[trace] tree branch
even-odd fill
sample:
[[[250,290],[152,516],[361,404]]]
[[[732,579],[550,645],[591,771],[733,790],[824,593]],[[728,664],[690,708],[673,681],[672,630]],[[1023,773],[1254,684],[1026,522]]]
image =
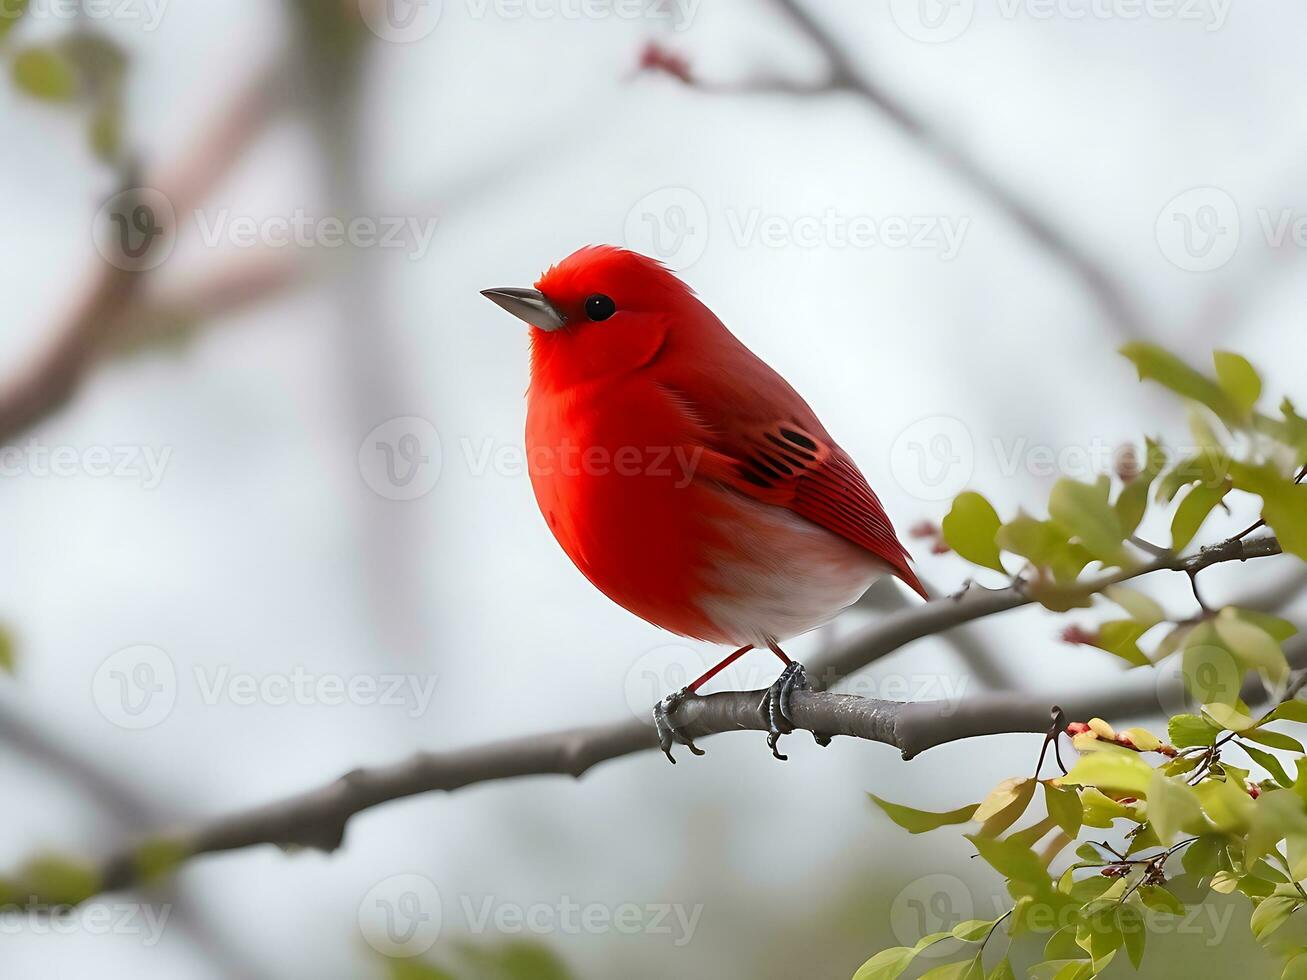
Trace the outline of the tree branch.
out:
[[[86,284],[57,326],[46,346],[20,372],[0,385],[0,444],[7,443],[32,426],[58,411],[75,393],[91,367],[111,349],[110,341],[124,330],[140,294],[143,281],[151,273],[132,271],[101,260],[90,269]],[[157,178],[156,188],[167,197],[179,216],[192,210],[240,157],[263,128],[274,106],[270,91],[285,69],[278,63],[243,88],[183,161]],[[128,175],[127,184],[136,182]]]
[[[635,718],[626,721],[494,742],[446,752],[423,752],[397,764],[355,770],[327,785],[254,809],[233,813],[165,838],[186,858],[264,844],[332,850],[341,846],[351,816],[386,802],[434,791],[450,791],[472,784],[531,775],[582,775],[598,763],[658,747],[654,728]],[[906,759],[945,742],[984,735],[1047,731],[1052,700],[1033,695],[993,694],[963,702],[893,702],[814,690],[795,694],[792,704],[796,730],[848,736],[895,746]],[[1032,602],[1020,586],[936,600],[893,615],[822,657],[818,671],[828,684],[921,637]],[[695,739],[725,732],[767,730],[759,708],[762,690],[689,697],[674,713],[674,721]],[[1229,539],[1188,556],[1162,556],[1140,566],[1091,579],[1079,588],[1087,596],[1112,584],[1161,570],[1194,573],[1215,564],[1281,554],[1274,536],[1249,540]],[[1146,691],[1075,695],[1058,701],[1071,716],[1085,717],[1145,713],[1158,707],[1157,690],[1150,684]],[[113,855],[101,866],[101,890],[121,890],[143,881],[137,848]]]
[[[1077,278],[1106,317],[1126,339],[1148,336],[1147,321],[1129,297],[1126,288],[1053,218],[1022,197],[957,144],[946,138],[863,69],[858,69],[834,36],[817,22],[797,0],[775,0],[800,33],[820,51],[826,64],[827,78],[815,83],[803,83],[771,75],[740,84],[726,85],[701,82],[687,72],[676,75],[686,84],[708,92],[731,93],[777,93],[804,97],[843,92],[854,95],[888,119],[899,130],[956,177],[970,186]]]

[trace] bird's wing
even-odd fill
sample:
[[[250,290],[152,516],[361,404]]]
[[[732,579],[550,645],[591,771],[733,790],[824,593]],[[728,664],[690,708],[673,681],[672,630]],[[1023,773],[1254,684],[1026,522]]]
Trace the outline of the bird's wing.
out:
[[[703,474],[755,499],[788,509],[861,547],[885,562],[896,576],[924,598],[930,598],[909,564],[910,556],[898,538],[878,498],[848,454],[834,442],[809,407],[786,382],[759,361],[762,370],[755,379],[777,387],[763,396],[744,379],[725,380],[700,375],[693,387],[665,384],[663,389],[701,434],[704,442]]]

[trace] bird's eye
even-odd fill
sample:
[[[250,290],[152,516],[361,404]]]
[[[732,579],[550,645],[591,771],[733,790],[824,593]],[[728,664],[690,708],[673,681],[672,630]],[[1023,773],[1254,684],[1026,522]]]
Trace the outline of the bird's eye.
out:
[[[593,294],[586,299],[584,308],[587,316],[591,321],[602,321],[611,317],[616,311],[615,302],[605,294]]]

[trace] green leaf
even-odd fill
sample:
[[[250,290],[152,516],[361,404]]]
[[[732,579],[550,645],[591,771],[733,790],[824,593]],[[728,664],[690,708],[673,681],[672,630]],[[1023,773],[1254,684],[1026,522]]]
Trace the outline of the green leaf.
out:
[[[1300,700],[1295,699],[1283,702],[1274,709],[1262,720],[1261,725],[1280,720],[1302,723],[1307,723],[1307,704]]]
[[[1177,916],[1184,916],[1187,907],[1172,893],[1164,887],[1153,885],[1145,885],[1140,888],[1141,899],[1146,906],[1156,912]]]
[[[1276,683],[1283,682],[1288,676],[1289,666],[1280,643],[1258,626],[1224,611],[1214,621],[1215,631],[1224,646],[1234,654],[1245,668],[1262,672],[1267,678]]]
[[[1262,900],[1253,911],[1250,925],[1254,937],[1261,941],[1281,926],[1298,907],[1298,900],[1279,896],[1272,896]]]
[[[1230,461],[1230,474],[1237,488],[1259,495],[1263,500],[1262,517],[1275,533],[1283,550],[1307,560],[1307,483],[1295,483],[1277,470],[1273,464],[1252,465]]]
[[[951,932],[939,932],[921,938],[914,947],[896,947],[880,951],[863,964],[854,975],[853,980],[894,980],[904,972],[919,953],[929,946],[951,936]]]
[[[49,102],[69,102],[77,96],[79,88],[76,72],[67,58],[56,49],[47,47],[29,47],[16,54],[13,59],[12,72],[15,84],[22,90],[33,97]]]
[[[1166,613],[1157,601],[1137,590],[1120,584],[1107,587],[1104,591],[1105,596],[1123,609],[1130,617],[1149,628],[1166,619]]]
[[[1220,703],[1233,706],[1238,702],[1242,685],[1243,673],[1235,655],[1225,646],[1211,621],[1197,625],[1186,637],[1182,659],[1182,670],[1186,687],[1191,696],[1203,704]]]
[[[1194,791],[1183,782],[1167,778],[1159,772],[1154,772],[1147,790],[1148,818],[1161,845],[1169,845],[1181,831],[1200,833],[1206,826],[1199,800]]]
[[[1051,890],[1051,880],[1042,862],[1030,848],[1009,840],[997,840],[976,835],[966,835],[975,846],[982,859],[1007,879],[1025,884],[1037,891]]]
[[[19,879],[24,893],[36,897],[40,902],[52,905],[76,905],[95,895],[100,889],[100,878],[98,872],[89,863],[55,855],[43,855],[30,861],[20,870]]]
[[[1262,728],[1244,732],[1240,737],[1246,740],[1251,740],[1273,748],[1296,752],[1300,754],[1307,753],[1307,750],[1300,741],[1288,735],[1279,732],[1269,731]]]
[[[951,930],[951,936],[965,942],[974,942],[986,938],[994,924],[994,920],[984,920],[972,919],[960,923]]]
[[[918,952],[910,947],[893,947],[879,952],[869,959],[855,972],[853,980],[895,980],[909,967]]]
[[[1117,915],[1117,906],[1113,905],[1082,918],[1077,928],[1076,943],[1090,953],[1095,965],[1101,960],[1109,956],[1123,945],[1124,938]]]
[[[1001,524],[998,514],[982,494],[968,491],[961,494],[955,499],[949,513],[943,520],[941,525],[944,539],[949,546],[963,558],[977,565],[994,569],[1006,575],[996,540]]]
[[[1237,733],[1251,728],[1258,723],[1252,716],[1249,708],[1243,702],[1239,701],[1232,705],[1216,702],[1203,705],[1203,713],[1223,728]]]
[[[1232,834],[1246,834],[1253,812],[1254,802],[1244,789],[1229,782],[1209,779],[1198,784],[1194,789],[1206,814],[1219,829]]]
[[[157,838],[143,842],[137,847],[134,857],[137,873],[141,880],[148,883],[157,881],[168,876],[185,861],[190,854],[189,848],[178,840],[166,838]]]
[[[1271,778],[1284,787],[1290,787],[1294,784],[1284,769],[1279,759],[1270,753],[1241,742],[1240,747],[1252,759],[1270,774]]]
[[[1253,804],[1248,833],[1244,849],[1245,862],[1251,863],[1262,858],[1276,850],[1281,840],[1307,840],[1307,804],[1297,793],[1281,790],[1273,790],[1262,794]]]
[[[1005,956],[988,975],[987,980],[1016,980],[1015,974],[1010,960]]]
[[[1123,487],[1114,505],[1124,535],[1129,536],[1136,531],[1147,510],[1150,488],[1153,482],[1166,466],[1168,456],[1160,444],[1151,439],[1145,439],[1145,460],[1138,476]]]
[[[1154,770],[1135,753],[1125,750],[1120,752],[1098,751],[1081,757],[1066,776],[1061,781],[1065,784],[1076,784],[1127,792],[1137,796],[1145,796],[1151,781]]]
[[[1132,819],[1132,809],[1107,796],[1095,788],[1088,787],[1080,793],[1084,811],[1083,823],[1089,826],[1103,828],[1110,827],[1115,819],[1120,818]]]
[[[3,41],[8,34],[22,17],[28,6],[28,0],[0,0],[0,41]]]
[[[1059,552],[1067,547],[1069,535],[1050,522],[1038,520],[1023,513],[1001,527],[996,536],[997,542],[1002,549],[1025,558],[1038,566],[1049,566]]]
[[[570,974],[565,965],[551,949],[534,940],[514,939],[489,947],[460,944],[459,956],[468,966],[467,972],[479,977],[493,977],[497,980],[568,980]]]
[[[1022,816],[1032,799],[1038,784],[1033,778],[1008,778],[1000,783],[977,808],[972,819],[982,824],[979,834],[988,837],[998,837]]]
[[[112,163],[120,158],[122,147],[121,129],[122,117],[121,104],[115,100],[102,105],[94,112],[89,126],[88,137],[91,148],[96,157],[103,162]]]
[[[1044,787],[1045,803],[1049,815],[1069,838],[1077,838],[1083,820],[1083,807],[1079,795],[1075,790],[1052,786],[1045,782]]]
[[[938,813],[919,810],[886,801],[873,794],[868,794],[871,800],[877,804],[894,822],[915,835],[945,826],[965,823],[971,820],[979,804],[973,804],[945,813]]]
[[[1117,908],[1117,919],[1129,960],[1136,970],[1140,969],[1145,949],[1147,931],[1143,916],[1136,905],[1122,904]]]
[[[1094,646],[1111,653],[1133,666],[1149,666],[1151,662],[1138,646],[1138,641],[1151,626],[1132,619],[1107,621],[1100,625]]]
[[[1095,975],[1094,966],[1088,961],[1067,961],[1055,960],[1036,964],[1029,969],[1028,975],[1034,980],[1088,980]]]
[[[938,966],[922,974],[919,980],[984,980],[984,973],[981,954],[977,954],[972,960]]]
[[[1217,737],[1220,733],[1220,729],[1201,717],[1191,714],[1181,714],[1171,718],[1168,724],[1168,737],[1171,744],[1179,748],[1213,745]]]
[[[1239,409],[1230,399],[1222,387],[1161,347],[1147,342],[1133,342],[1123,346],[1119,351],[1134,364],[1141,380],[1154,380],[1185,398],[1206,405],[1224,419],[1235,420],[1240,416]]]
[[[1095,558],[1108,565],[1122,566],[1127,560],[1121,544],[1124,538],[1120,520],[1107,499],[1107,488],[1105,484],[1086,484],[1067,478],[1061,478],[1054,486],[1049,499],[1050,516],[1063,529],[1076,536],[1087,551]]]
[[[419,960],[390,958],[385,963],[387,980],[457,980],[454,974],[434,965]]]
[[[1220,869],[1225,843],[1222,838],[1210,835],[1205,835],[1181,851],[1181,860],[1185,871],[1198,878],[1209,878]]]
[[[1216,351],[1213,356],[1218,384],[1232,403],[1245,415],[1249,414],[1255,405],[1262,391],[1262,382],[1257,372],[1246,358],[1232,352]]]
[[[1189,544],[1213,509],[1217,507],[1231,488],[1228,481],[1215,486],[1200,484],[1194,486],[1182,500],[1173,517],[1171,528],[1172,540],[1171,551],[1179,553]]]
[[[1307,980],[1307,951],[1293,956],[1286,964],[1280,980]]]
[[[1228,615],[1249,623],[1260,628],[1278,642],[1282,644],[1298,633],[1298,628],[1292,623],[1284,619],[1256,610],[1230,606],[1222,610],[1223,614]]]

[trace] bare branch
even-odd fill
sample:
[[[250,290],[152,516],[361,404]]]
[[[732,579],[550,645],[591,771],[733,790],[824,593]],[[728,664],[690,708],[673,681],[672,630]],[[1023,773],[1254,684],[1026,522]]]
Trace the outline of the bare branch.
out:
[[[394,765],[355,770],[328,785],[257,808],[225,816],[167,837],[184,855],[193,856],[266,844],[333,850],[342,844],[348,819],[366,809],[408,796],[529,775],[559,774],[579,777],[598,763],[658,747],[654,728],[635,718],[626,721],[495,742],[442,753],[422,753]],[[1051,700],[1033,695],[994,694],[964,702],[893,702],[814,690],[795,694],[792,706],[796,730],[853,737],[895,746],[906,759],[943,742],[984,735],[1047,731]],[[976,591],[955,599],[940,599],[893,615],[824,657],[813,674],[828,684],[921,637],[1032,602],[1020,587],[994,591]],[[763,691],[725,693],[689,698],[672,714],[675,723],[696,739],[729,731],[767,730],[759,706]],[[1168,556],[1082,584],[1087,596],[1126,579],[1164,570],[1194,573],[1212,565],[1280,554],[1280,546],[1273,536],[1250,540],[1230,539],[1185,557]],[[1152,712],[1159,706],[1157,691],[1150,685],[1145,692],[1074,695],[1058,701],[1072,717]],[[115,854],[102,866],[102,890],[117,890],[141,883],[135,849]]]
[[[1122,336],[1132,339],[1149,335],[1146,319],[1129,297],[1127,289],[1053,217],[1038,208],[962,148],[926,122],[924,118],[863,69],[855,67],[845,48],[795,0],[775,0],[800,33],[821,52],[826,65],[826,78],[810,84],[770,75],[734,85],[705,82],[687,73],[676,75],[687,85],[711,93],[753,93],[813,96],[841,92],[851,94],[875,109],[942,166],[981,195],[1078,279],[1102,312]]]
[[[89,369],[106,353],[110,339],[122,331],[147,273],[134,271],[100,260],[89,272],[87,281],[61,321],[54,327],[50,341],[20,372],[0,385],[0,443],[6,443],[61,408],[76,391]],[[158,176],[156,189],[165,195],[179,215],[193,209],[242,154],[263,127],[273,106],[268,91],[283,69],[279,66],[263,73],[242,90],[182,162]],[[136,181],[128,176],[125,182],[130,185]]]

